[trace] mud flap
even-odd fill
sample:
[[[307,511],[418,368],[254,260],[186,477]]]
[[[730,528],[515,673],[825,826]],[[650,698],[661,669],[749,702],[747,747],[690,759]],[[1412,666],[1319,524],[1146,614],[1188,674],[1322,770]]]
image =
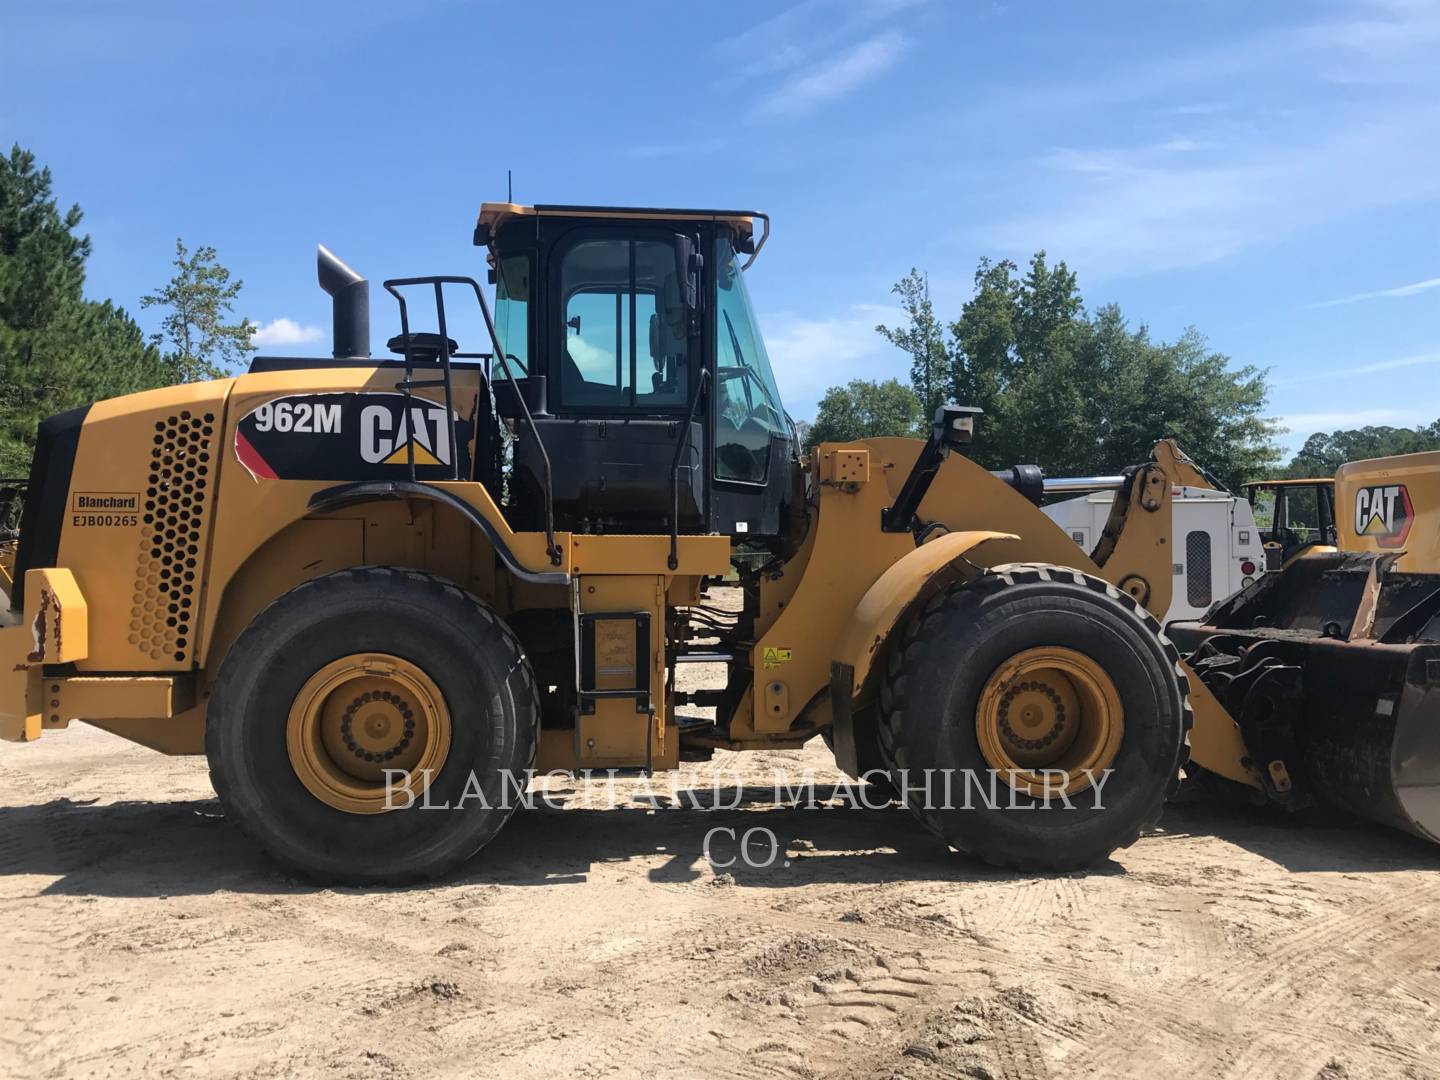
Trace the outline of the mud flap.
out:
[[[854,669],[852,665],[836,661],[832,666],[832,676],[830,687],[832,718],[832,747],[837,765],[844,773],[852,777],[859,778],[858,752],[855,734],[853,704],[854,682]]]

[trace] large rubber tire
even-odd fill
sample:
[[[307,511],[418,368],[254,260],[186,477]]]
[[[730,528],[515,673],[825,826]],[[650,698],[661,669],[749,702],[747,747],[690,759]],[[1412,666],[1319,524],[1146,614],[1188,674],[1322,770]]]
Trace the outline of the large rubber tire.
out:
[[[342,570],[302,584],[268,606],[240,636],[223,661],[208,709],[206,739],[211,779],[229,818],[279,862],[305,876],[335,882],[396,884],[439,876],[462,864],[497,834],[518,801],[507,775],[523,786],[523,773],[533,765],[538,729],[537,697],[532,674],[516,637],[490,608],[455,585],[418,571],[373,566]],[[431,783],[425,802],[461,808],[425,810],[421,805],[369,814],[350,813],[322,802],[301,781],[287,751],[287,722],[298,692],[315,673],[342,656],[373,652],[400,657],[419,667],[441,692],[450,720],[449,752]]]
[[[1094,865],[1129,843],[1158,818],[1188,756],[1188,734],[1193,720],[1177,649],[1165,638],[1157,621],[1132,598],[1102,580],[1068,569],[1040,564],[1014,564],[938,593],[911,618],[890,654],[881,693],[881,743],[907,806],[923,825],[952,847],[998,866],[1029,871],[1059,871]],[[1123,736],[1099,798],[1093,786],[1069,795],[1070,810],[1057,796],[1046,801],[1001,783],[995,805],[970,788],[970,808],[965,807],[967,769],[987,778],[990,768],[976,733],[976,711],[983,687],[1008,659],[1035,647],[1061,647],[1083,654],[1102,668],[1118,692],[1124,711]],[[918,789],[925,769],[952,770],[951,798],[935,783],[931,809]]]

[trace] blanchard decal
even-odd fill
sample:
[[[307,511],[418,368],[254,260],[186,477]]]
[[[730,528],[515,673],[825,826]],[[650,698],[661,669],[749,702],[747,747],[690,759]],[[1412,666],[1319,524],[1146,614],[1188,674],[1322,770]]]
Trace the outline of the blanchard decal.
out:
[[[140,497],[138,492],[74,492],[71,501],[71,524],[78,527],[128,527],[137,525]]]
[[[1360,488],[1355,495],[1355,530],[1358,535],[1374,539],[1381,548],[1400,548],[1408,536],[1414,515],[1411,500],[1405,484]]]
[[[294,394],[262,403],[237,423],[234,444],[235,456],[254,478],[340,480],[395,479],[406,477],[411,454],[419,479],[449,479],[458,454],[461,477],[469,477],[469,445],[473,435],[473,421],[448,412],[443,405],[415,396],[407,400],[404,394],[383,392]]]

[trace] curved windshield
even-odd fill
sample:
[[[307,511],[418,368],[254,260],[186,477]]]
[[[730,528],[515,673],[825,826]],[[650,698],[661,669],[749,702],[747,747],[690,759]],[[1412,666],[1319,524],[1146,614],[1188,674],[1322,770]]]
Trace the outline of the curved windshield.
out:
[[[746,289],[735,250],[728,238],[719,239],[716,248],[716,323],[717,361],[716,476],[721,479],[763,483],[767,475],[771,436],[787,436],[788,426],[775,380]]]

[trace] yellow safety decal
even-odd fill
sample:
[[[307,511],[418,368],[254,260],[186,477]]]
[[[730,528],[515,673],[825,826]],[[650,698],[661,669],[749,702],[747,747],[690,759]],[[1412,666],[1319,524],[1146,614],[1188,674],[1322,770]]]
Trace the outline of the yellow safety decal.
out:
[[[792,650],[788,648],[766,647],[763,653],[763,664],[766,669],[774,668],[791,661],[792,657]]]

